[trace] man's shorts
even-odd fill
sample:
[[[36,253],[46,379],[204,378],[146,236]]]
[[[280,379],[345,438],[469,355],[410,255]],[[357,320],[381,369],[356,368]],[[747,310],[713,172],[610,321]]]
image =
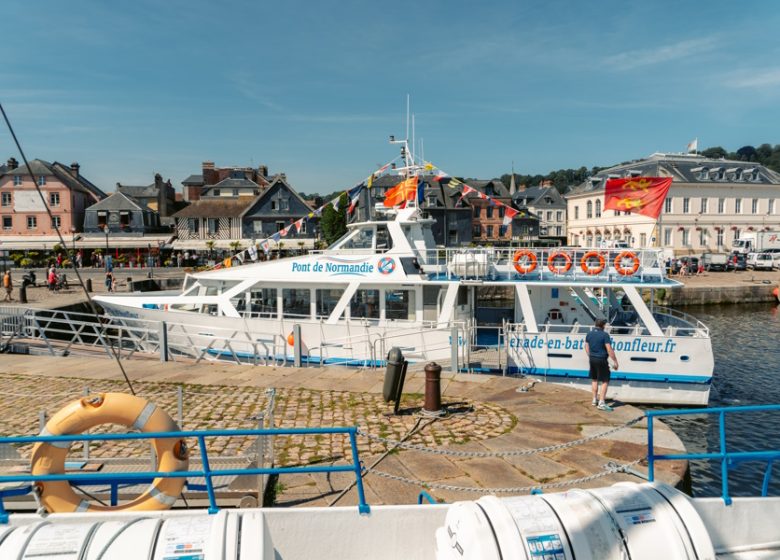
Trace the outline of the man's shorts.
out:
[[[607,359],[590,359],[590,369],[589,371],[591,380],[596,380],[599,382],[610,382],[610,371]]]

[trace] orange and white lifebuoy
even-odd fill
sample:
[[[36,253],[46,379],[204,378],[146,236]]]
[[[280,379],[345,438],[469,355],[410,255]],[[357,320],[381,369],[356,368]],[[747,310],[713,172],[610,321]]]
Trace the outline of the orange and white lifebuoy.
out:
[[[512,261],[514,268],[519,274],[524,275],[534,271],[537,267],[537,258],[535,253],[529,250],[519,250],[514,253]]]
[[[555,274],[564,274],[570,270],[572,266],[572,259],[568,254],[562,251],[556,251],[549,255],[547,264],[549,270]],[[562,258],[565,262],[561,265],[557,265],[555,261]]]
[[[603,255],[596,251],[590,251],[583,256],[580,262],[581,269],[588,275],[598,275],[606,268],[606,261]],[[594,267],[589,266],[592,259],[598,259],[598,265]]]
[[[631,251],[623,251],[616,256],[614,260],[614,266],[617,273],[624,276],[629,276],[635,274],[639,268],[640,264],[639,259],[635,253]],[[623,263],[625,259],[631,259],[633,263],[629,266],[624,266]]]
[[[144,432],[179,431],[179,427],[164,410],[140,397],[121,393],[101,393],[79,399],[68,404],[54,415],[47,423],[41,435],[45,436],[78,434],[103,424],[118,424]],[[49,481],[37,483],[42,505],[51,513],[67,512],[135,510],[151,511],[168,509],[178,500],[185,482],[185,478],[155,478],[148,490],[130,502],[117,506],[101,506],[84,499],[75,493],[68,481]],[[32,450],[31,473],[35,475],[62,474],[65,470],[65,462],[71,442],[38,442]],[[183,439],[174,437],[151,439],[157,458],[157,472],[179,472],[188,470],[189,463],[187,446]]]

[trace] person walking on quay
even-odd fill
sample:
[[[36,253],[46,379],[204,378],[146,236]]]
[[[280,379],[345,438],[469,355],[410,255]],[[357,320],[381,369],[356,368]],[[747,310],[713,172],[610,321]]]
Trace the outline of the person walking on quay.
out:
[[[111,271],[107,271],[105,277],[105,284],[107,292],[112,292],[113,290],[113,275]]]
[[[613,408],[606,404],[605,400],[610,378],[609,357],[613,362],[614,369],[618,370],[618,362],[612,347],[610,337],[604,330],[606,323],[605,319],[596,319],[595,328],[586,335],[585,344],[585,351],[589,358],[589,370],[592,383],[592,404],[602,411],[611,412]],[[599,392],[599,382],[601,387]]]
[[[180,251],[177,255],[177,264],[178,268],[181,268],[183,266],[184,258],[182,253]]]
[[[5,291],[5,296],[4,301],[13,301],[12,295],[13,287],[13,283],[10,270],[6,270],[5,274],[3,276],[3,287]]]
[[[50,291],[55,291],[57,282],[57,277],[54,264],[52,264],[48,271],[47,280],[48,286]]]
[[[83,258],[83,254],[82,250],[80,250],[76,253],[75,262],[77,268],[82,268]]]

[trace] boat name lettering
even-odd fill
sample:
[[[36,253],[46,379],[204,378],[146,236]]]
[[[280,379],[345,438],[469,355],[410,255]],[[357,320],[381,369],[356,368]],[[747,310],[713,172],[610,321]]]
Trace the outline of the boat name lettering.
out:
[[[328,263],[314,262],[304,263],[292,262],[292,272],[310,273],[313,272],[322,272],[340,274],[369,274],[374,272],[374,265],[366,262],[360,263],[336,263],[326,262]]]
[[[537,335],[532,337],[514,337],[509,340],[509,348],[545,348],[557,350],[585,350],[585,338],[573,338],[569,336],[562,338],[548,338]],[[674,353],[677,344],[673,339],[657,340],[645,340],[637,338],[616,340],[611,337],[611,345],[615,351],[620,351],[642,353]]]

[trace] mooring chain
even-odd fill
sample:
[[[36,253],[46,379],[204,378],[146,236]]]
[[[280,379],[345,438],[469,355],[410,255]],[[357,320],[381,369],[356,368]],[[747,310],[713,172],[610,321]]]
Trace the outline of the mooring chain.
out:
[[[418,451],[439,455],[480,458],[489,457],[509,457],[524,456],[555,451],[581,445],[612,434],[632,426],[644,419],[644,414],[616,427],[594,435],[559,444],[532,449],[500,451],[471,452],[440,448],[434,448],[423,445],[404,442],[370,434],[358,428],[357,433],[367,439],[403,449]]]
[[[553,483],[548,483],[531,486],[507,488],[485,488],[465,486],[458,486],[432,482],[428,482],[375,470],[371,470],[364,473],[364,477],[370,474],[408,484],[431,489],[446,490],[457,492],[469,492],[483,494],[517,494],[529,492],[536,490],[561,488],[586,483],[613,474],[624,472],[640,463],[644,459],[639,459],[622,465],[610,462],[603,471],[584,477]]]

